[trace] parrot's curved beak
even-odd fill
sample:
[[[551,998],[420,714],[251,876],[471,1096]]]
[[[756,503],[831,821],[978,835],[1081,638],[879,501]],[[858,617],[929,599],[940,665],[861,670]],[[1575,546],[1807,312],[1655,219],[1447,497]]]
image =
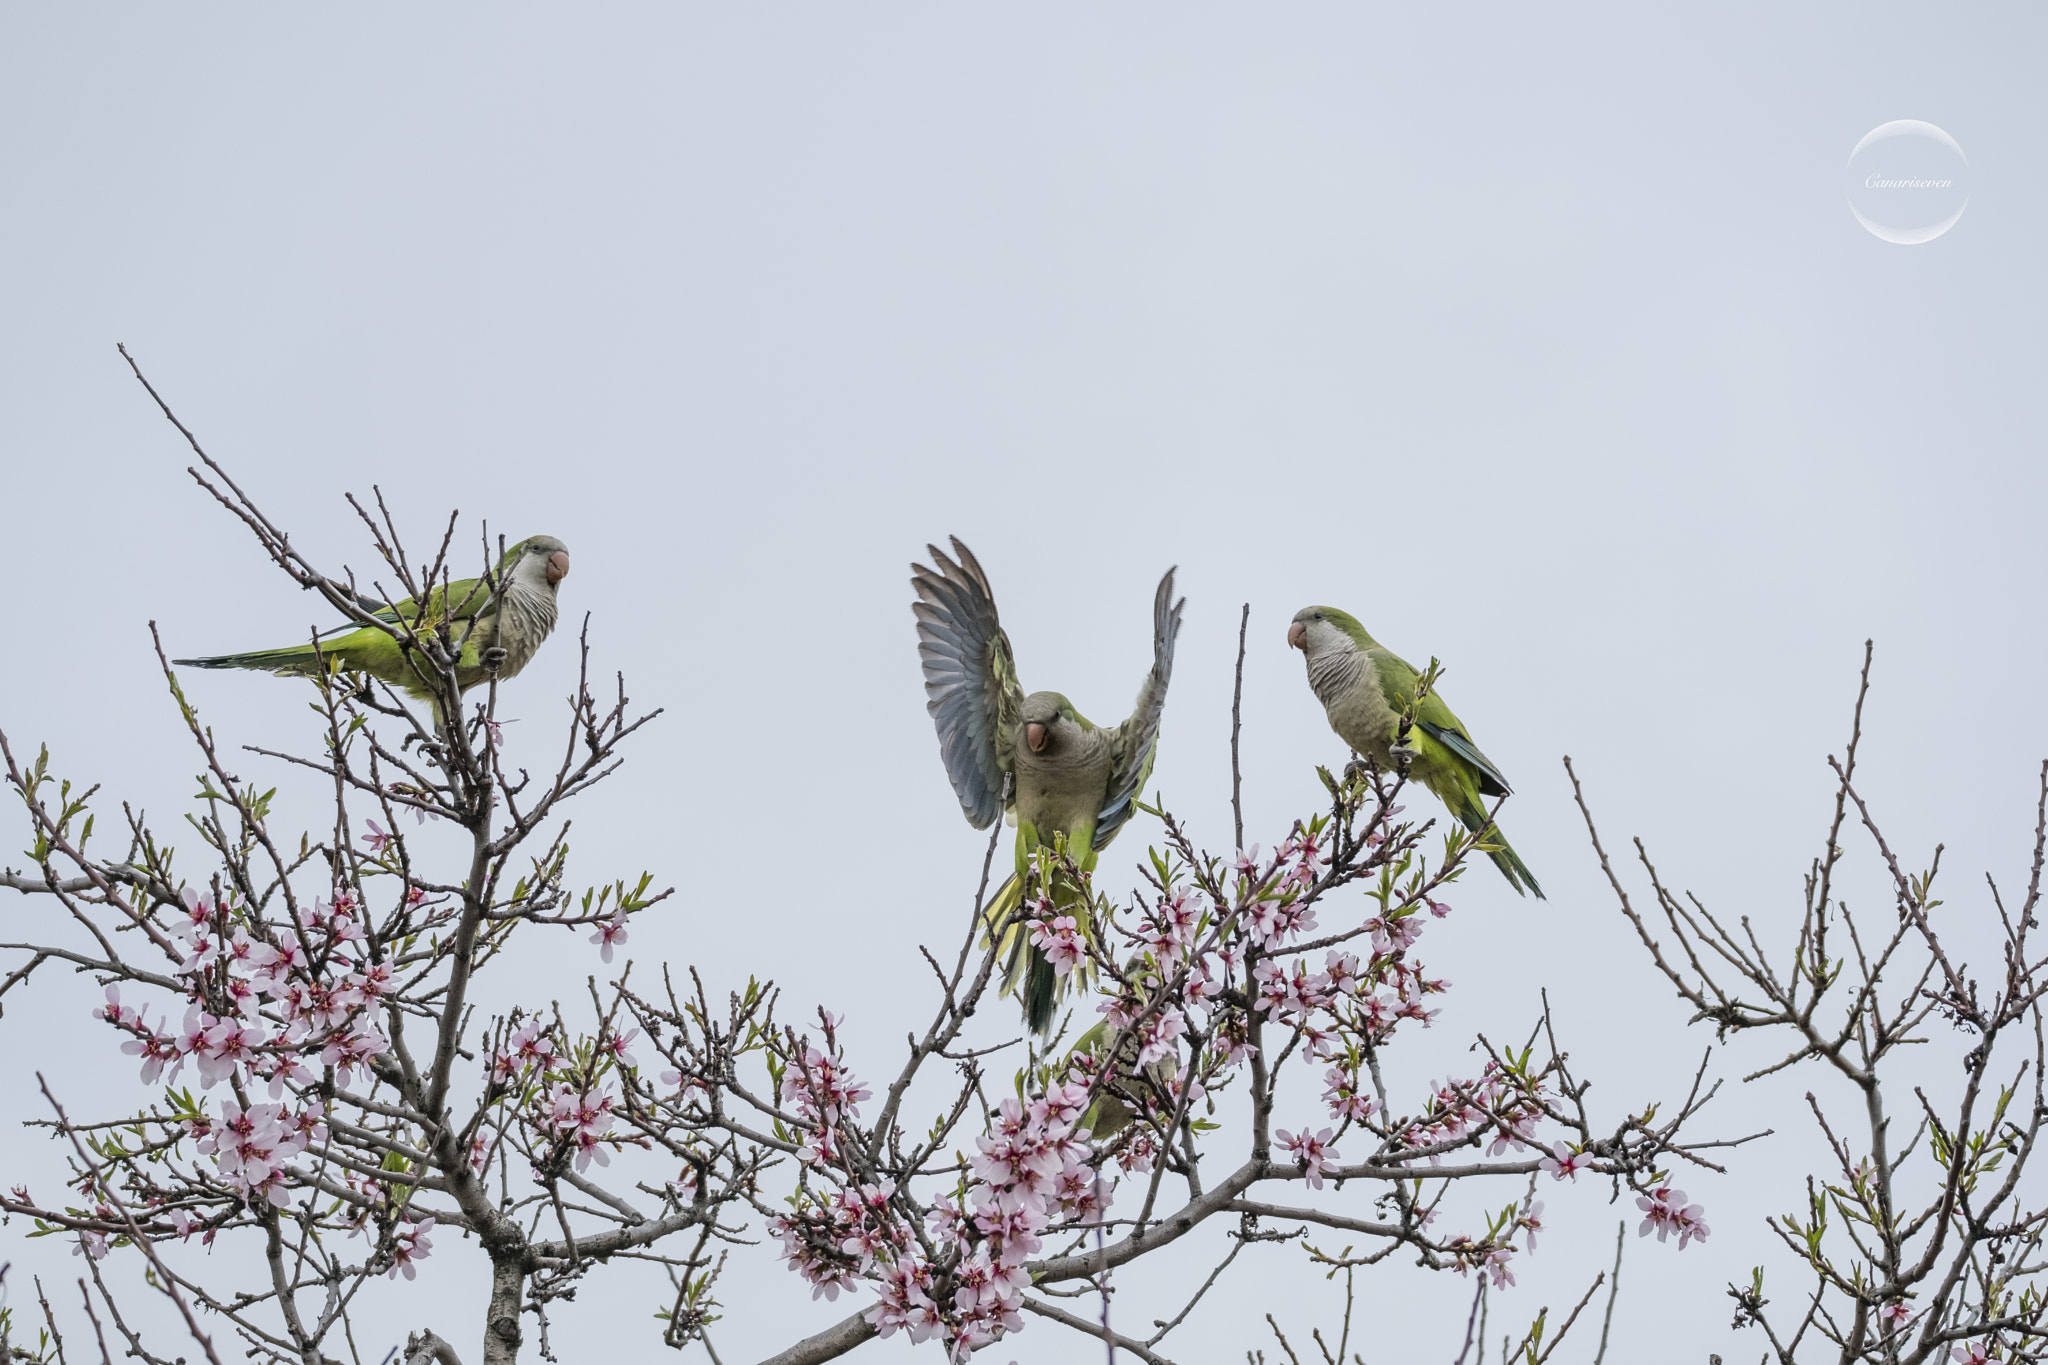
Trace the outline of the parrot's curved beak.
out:
[[[1029,723],[1025,728],[1025,736],[1027,745],[1032,752],[1037,753],[1043,752],[1047,743],[1047,728],[1043,723]]]
[[[548,556],[546,571],[547,581],[552,585],[557,584],[568,575],[570,565],[568,553],[563,550],[557,550]]]
[[[1305,650],[1306,630],[1305,624],[1299,621],[1290,623],[1287,634],[1288,644],[1292,647]]]

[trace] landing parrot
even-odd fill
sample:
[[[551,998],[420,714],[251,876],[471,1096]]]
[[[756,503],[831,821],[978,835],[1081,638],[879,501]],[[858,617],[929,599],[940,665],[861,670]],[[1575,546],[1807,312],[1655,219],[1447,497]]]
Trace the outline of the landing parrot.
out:
[[[1467,730],[1434,689],[1416,706],[1413,701],[1420,673],[1371,637],[1353,616],[1329,606],[1311,606],[1295,614],[1288,630],[1288,644],[1304,651],[1309,684],[1324,706],[1332,729],[1358,753],[1385,769],[1404,756],[1409,761],[1409,774],[1439,798],[1468,829],[1476,833],[1489,824],[1481,797],[1509,795],[1510,787],[1498,769],[1473,743]],[[1497,829],[1487,841],[1496,847],[1488,854],[1514,889],[1544,898],[1534,876]],[[1403,742],[1396,744],[1404,712],[1414,704],[1414,725]]]
[[[1152,769],[1184,600],[1173,601],[1174,570],[1169,569],[1156,589],[1153,614],[1154,661],[1129,718],[1115,727],[1097,727],[1057,691],[1025,694],[984,573],[968,547],[953,537],[954,559],[930,545],[936,570],[913,563],[911,581],[928,706],[937,729],[943,761],[970,825],[983,830],[1004,814],[1017,825],[1014,872],[986,910],[990,926],[998,924],[1021,904],[1024,880],[1036,854],[1063,835],[1067,853],[1083,871],[1093,870],[1098,856],[1133,814],[1133,805]],[[1017,924],[1005,936],[1007,993],[1022,983],[1026,1026],[1042,1035],[1052,1028],[1059,979],[1052,964]],[[1055,888],[1055,903],[1089,931],[1088,911],[1073,888]]]
[[[458,623],[451,629],[459,651],[456,667],[457,684],[465,691],[489,678],[490,651],[502,650],[496,673],[501,680],[518,675],[557,623],[557,587],[569,570],[569,555],[561,540],[537,535],[508,548],[496,568],[497,593],[482,579],[459,580],[429,592],[424,619],[412,598],[373,613],[380,620],[405,623],[423,634],[445,620]],[[174,660],[179,666],[252,669],[290,677],[315,677],[323,659],[329,671],[362,672],[438,705],[431,673],[386,632],[370,626],[342,626],[321,641],[317,655],[312,642],[240,654]]]

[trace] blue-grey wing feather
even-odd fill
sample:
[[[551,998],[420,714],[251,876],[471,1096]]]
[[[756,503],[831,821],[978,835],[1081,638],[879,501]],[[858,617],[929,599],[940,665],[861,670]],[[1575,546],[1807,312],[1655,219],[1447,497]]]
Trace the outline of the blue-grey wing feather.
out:
[[[913,563],[911,583],[919,599],[913,603],[929,710],[937,730],[943,761],[967,819],[976,829],[986,828],[1003,814],[1006,775],[1010,770],[1022,697],[1008,640],[1002,630],[985,574],[967,547],[953,537],[954,559],[934,546],[927,547],[937,569]]]
[[[1117,728],[1112,743],[1113,767],[1105,803],[1097,821],[1094,848],[1104,848],[1134,813],[1134,801],[1140,796],[1154,764],[1165,700],[1172,670],[1173,655],[1186,599],[1173,600],[1175,569],[1169,567],[1154,595],[1154,664],[1140,690],[1132,715]]]

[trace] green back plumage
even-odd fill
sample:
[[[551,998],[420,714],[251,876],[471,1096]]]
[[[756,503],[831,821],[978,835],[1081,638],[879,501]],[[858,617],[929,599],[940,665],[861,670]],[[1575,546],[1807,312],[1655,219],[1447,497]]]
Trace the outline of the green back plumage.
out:
[[[1413,699],[1421,672],[1376,642],[1364,650],[1373,667],[1384,699],[1399,714],[1412,705],[1417,725],[1433,735],[1457,759],[1474,770],[1480,790],[1487,795],[1510,795],[1509,785],[1497,767],[1472,742],[1463,722],[1455,715],[1434,688],[1418,703]]]

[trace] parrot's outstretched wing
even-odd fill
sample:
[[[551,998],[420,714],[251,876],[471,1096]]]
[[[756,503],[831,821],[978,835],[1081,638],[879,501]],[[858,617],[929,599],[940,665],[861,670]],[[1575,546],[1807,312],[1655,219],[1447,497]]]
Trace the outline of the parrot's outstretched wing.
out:
[[[1151,773],[1156,753],[1161,721],[1185,599],[1173,600],[1175,569],[1169,568],[1156,589],[1154,608],[1154,664],[1142,686],[1131,716],[1117,728],[1112,745],[1113,766],[1104,805],[1098,817],[1092,847],[1103,849],[1133,813],[1133,807]]]
[[[1475,746],[1463,724],[1434,689],[1416,706],[1413,694],[1421,674],[1402,659],[1383,648],[1376,647],[1369,651],[1386,702],[1398,713],[1405,713],[1408,707],[1415,706],[1415,723],[1472,768],[1482,795],[1501,796],[1510,794],[1509,784],[1496,766]]]
[[[985,574],[968,548],[956,536],[950,540],[958,562],[934,546],[927,546],[937,570],[913,563],[911,583],[919,599],[911,605],[918,622],[919,647],[930,711],[937,729],[944,763],[968,821],[979,830],[1003,816],[1005,776],[1012,771],[1016,738],[1024,699],[1009,641],[1001,627]]]

